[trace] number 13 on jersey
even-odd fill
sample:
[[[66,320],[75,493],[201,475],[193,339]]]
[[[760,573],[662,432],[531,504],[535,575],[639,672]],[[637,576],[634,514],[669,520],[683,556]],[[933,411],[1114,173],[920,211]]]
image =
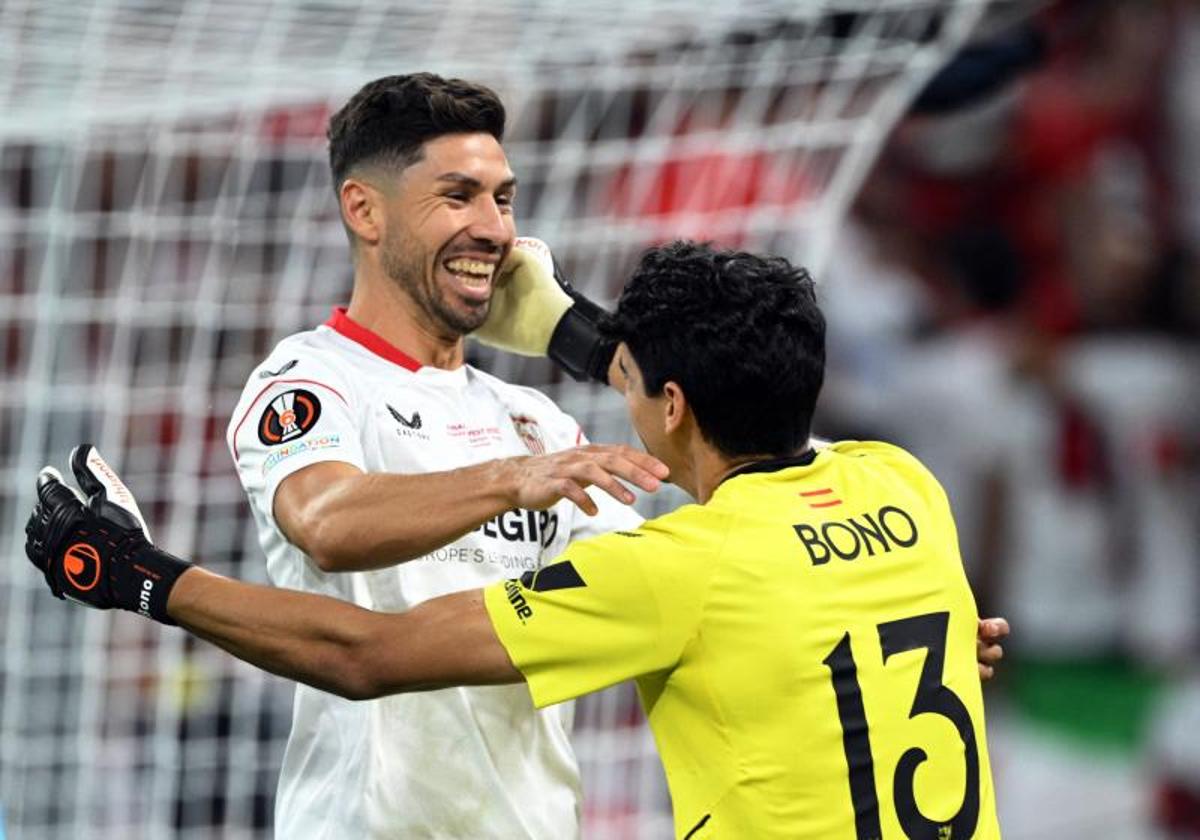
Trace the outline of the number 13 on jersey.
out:
[[[914,840],[966,840],[974,836],[979,823],[981,791],[980,758],[974,722],[966,702],[944,683],[949,612],[934,612],[883,623],[875,627],[883,668],[870,668],[871,680],[862,680],[860,667],[867,671],[866,655],[879,656],[872,639],[845,633],[823,661],[829,671],[831,687],[835,695],[849,777],[849,793],[854,809],[857,840],[882,839],[878,777],[889,787],[897,821],[905,836]],[[864,704],[864,694],[870,699],[878,691],[893,702],[905,702],[911,726],[893,725],[873,729]],[[911,652],[924,657],[915,689],[897,672],[900,655]],[[922,765],[940,762],[937,780],[949,776],[964,779],[952,792],[931,776],[920,780]],[[918,789],[928,798],[932,792],[937,804],[920,805]],[[917,726],[915,720],[923,715],[926,721],[943,719],[931,725]],[[945,773],[949,763],[961,764],[961,771]],[[877,774],[876,755],[888,757]],[[943,813],[948,803],[960,803],[953,813]],[[897,693],[901,684],[911,696],[901,699]]]

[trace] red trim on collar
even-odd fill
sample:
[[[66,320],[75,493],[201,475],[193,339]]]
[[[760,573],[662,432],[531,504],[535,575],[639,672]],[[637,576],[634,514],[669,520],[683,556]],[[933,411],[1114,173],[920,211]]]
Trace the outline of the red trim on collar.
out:
[[[346,307],[334,307],[330,317],[324,324],[343,336],[363,346],[375,354],[391,362],[414,372],[421,368],[422,364],[377,334],[348,317]]]

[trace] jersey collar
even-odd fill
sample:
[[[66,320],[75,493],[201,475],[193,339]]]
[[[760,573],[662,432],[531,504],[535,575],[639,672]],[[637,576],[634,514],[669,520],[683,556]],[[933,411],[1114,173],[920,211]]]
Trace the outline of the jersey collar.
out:
[[[733,478],[743,475],[755,473],[766,473],[775,472],[792,467],[807,466],[813,463],[817,454],[815,449],[811,448],[797,455],[757,461],[742,465],[731,472],[720,482],[724,484]]]
[[[346,307],[335,307],[325,325],[347,338],[359,344],[384,359],[414,372],[421,370],[422,364],[377,334],[348,317]]]

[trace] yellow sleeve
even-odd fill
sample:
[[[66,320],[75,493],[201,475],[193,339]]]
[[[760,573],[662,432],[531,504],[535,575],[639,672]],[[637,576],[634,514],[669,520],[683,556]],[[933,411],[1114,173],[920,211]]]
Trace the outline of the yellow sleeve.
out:
[[[542,707],[597,690],[637,676],[674,667],[698,623],[711,563],[703,562],[703,551],[682,551],[679,535],[656,521],[629,532],[618,532],[568,545],[562,556],[540,570],[485,588],[485,604],[500,641],[528,683],[535,705]]]

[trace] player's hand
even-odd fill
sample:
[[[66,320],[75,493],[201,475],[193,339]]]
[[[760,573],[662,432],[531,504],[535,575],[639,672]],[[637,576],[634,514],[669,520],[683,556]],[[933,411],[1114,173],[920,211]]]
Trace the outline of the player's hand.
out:
[[[1009,623],[1002,617],[980,619],[977,632],[977,658],[980,675],[983,681],[987,681],[993,678],[996,667],[1003,657],[1003,648],[1000,642],[1010,633]]]
[[[117,475],[91,445],[82,445],[71,452],[70,463],[81,493],[63,482],[60,474],[51,467],[44,467],[37,477],[37,501],[26,525],[26,555],[43,574],[52,593],[98,609],[121,608],[172,624],[166,613],[167,596],[175,581],[192,564],[161,551],[150,543],[145,523],[134,498]]]
[[[522,355],[539,357],[546,356],[554,330],[574,302],[556,278],[554,262],[548,246],[539,239],[522,237],[515,240],[513,247],[499,270],[491,298],[488,319],[472,334],[484,344]]]
[[[599,509],[584,489],[594,485],[623,504],[632,504],[636,496],[618,480],[624,480],[648,492],[656,491],[669,473],[667,466],[652,455],[624,445],[606,445],[592,444],[551,454],[512,459],[516,471],[514,507],[530,509],[546,509],[566,497],[588,515],[595,515]]]

